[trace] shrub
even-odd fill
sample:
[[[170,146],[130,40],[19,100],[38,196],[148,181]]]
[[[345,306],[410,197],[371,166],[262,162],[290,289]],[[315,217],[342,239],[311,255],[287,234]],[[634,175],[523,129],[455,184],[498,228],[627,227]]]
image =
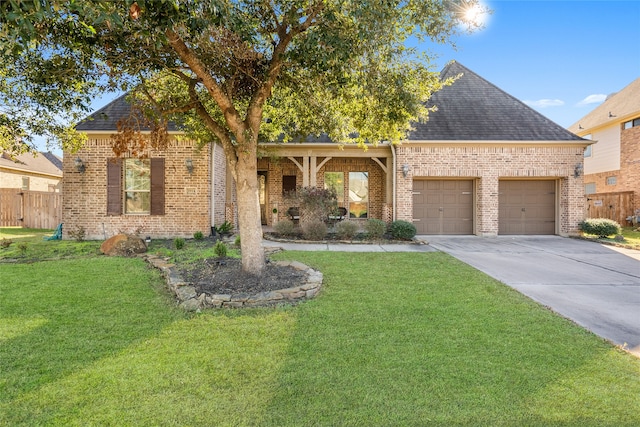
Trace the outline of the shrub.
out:
[[[604,218],[592,218],[583,220],[579,224],[579,229],[584,233],[598,236],[600,238],[606,238],[607,236],[619,234],[621,233],[621,226],[616,222],[612,220]]]
[[[25,242],[21,242],[17,244],[17,247],[21,254],[24,255],[25,255],[28,249],[28,244]]]
[[[235,237],[234,243],[236,247],[240,247],[241,245],[241,238],[239,234]]]
[[[358,226],[356,222],[350,221],[340,221],[335,227],[336,234],[338,238],[346,240],[350,240],[356,235],[358,231]]]
[[[415,236],[417,232],[416,227],[411,223],[406,221],[400,220],[392,222],[389,228],[390,233],[394,238],[407,240],[411,239]]]
[[[364,227],[368,237],[374,239],[382,237],[386,231],[387,226],[385,222],[381,220],[377,219],[368,219],[365,224]]]
[[[185,247],[185,239],[183,238],[177,238],[175,239],[174,240],[174,244],[175,248],[179,250]]]
[[[278,234],[284,236],[292,236],[296,234],[297,229],[295,224],[290,220],[284,220],[277,222],[274,226],[274,231]]]
[[[13,242],[13,241],[9,239],[3,238],[0,242],[0,248],[8,248]]]
[[[295,193],[288,195],[287,199],[293,205],[299,207],[300,219],[301,223],[316,221],[324,221],[330,213],[334,211],[337,207],[337,198],[335,190],[315,187],[298,187]]]
[[[79,242],[85,241],[84,240],[86,234],[86,230],[83,226],[79,226],[74,229],[68,232],[69,236]]]
[[[215,231],[219,234],[224,235],[224,234],[228,234],[232,231],[233,227],[233,226],[229,221],[225,221],[217,227],[214,226]]]
[[[202,232],[200,231],[196,231],[193,236],[195,240],[203,240],[204,236]]]
[[[227,251],[228,249],[226,245],[223,241],[217,241],[214,247],[214,253],[215,253],[217,257],[222,258],[227,256]]]
[[[302,228],[303,237],[308,240],[323,240],[327,233],[327,227],[323,221],[313,220],[303,225]]]

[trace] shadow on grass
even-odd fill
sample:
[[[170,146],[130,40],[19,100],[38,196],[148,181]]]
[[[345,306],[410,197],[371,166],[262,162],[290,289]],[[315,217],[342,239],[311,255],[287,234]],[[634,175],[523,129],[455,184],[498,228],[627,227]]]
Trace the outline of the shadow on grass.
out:
[[[162,295],[162,281],[156,272],[143,268],[141,259],[103,258],[67,260],[29,264],[0,264],[0,405],[26,393],[67,376],[93,362],[156,334],[179,315],[167,307],[168,299]]]
[[[637,376],[639,365],[633,358],[613,348],[594,335],[541,307],[506,286],[443,254],[349,254],[348,258],[329,253],[294,253],[280,255],[294,258],[322,271],[326,281],[322,296],[300,307],[290,350],[279,377],[278,390],[266,412],[270,416],[266,425],[630,425],[640,422],[640,415],[636,411],[640,386]]]

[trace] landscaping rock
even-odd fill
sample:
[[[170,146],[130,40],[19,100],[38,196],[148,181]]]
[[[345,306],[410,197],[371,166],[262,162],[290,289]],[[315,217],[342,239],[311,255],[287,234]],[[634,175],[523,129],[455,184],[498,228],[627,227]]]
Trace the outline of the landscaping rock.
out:
[[[134,235],[122,234],[118,234],[108,239],[101,245],[100,250],[103,254],[111,256],[131,256],[135,254],[143,253],[147,251],[147,247],[143,239]]]

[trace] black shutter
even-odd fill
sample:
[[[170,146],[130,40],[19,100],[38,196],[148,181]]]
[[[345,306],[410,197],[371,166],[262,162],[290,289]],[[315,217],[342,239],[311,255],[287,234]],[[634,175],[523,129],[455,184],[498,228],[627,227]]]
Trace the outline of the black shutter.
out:
[[[151,189],[150,200],[151,205],[150,210],[150,215],[164,215],[165,212],[164,207],[165,203],[164,188],[164,183],[165,175],[164,171],[165,167],[165,163],[164,158],[150,158]]]
[[[107,215],[122,215],[122,192],[123,190],[121,181],[122,179],[122,160],[118,158],[119,159],[109,159],[107,162]]]

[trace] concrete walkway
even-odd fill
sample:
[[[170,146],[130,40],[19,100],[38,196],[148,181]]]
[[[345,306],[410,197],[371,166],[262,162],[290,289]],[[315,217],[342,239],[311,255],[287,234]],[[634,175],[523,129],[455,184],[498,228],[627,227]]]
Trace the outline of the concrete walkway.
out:
[[[359,252],[428,252],[437,250],[447,253],[513,288],[611,342],[625,347],[632,353],[640,357],[640,251],[619,248],[587,241],[556,236],[501,236],[494,238],[485,238],[474,236],[416,236],[420,240],[427,241],[429,245],[402,244],[368,245],[340,244],[304,244],[263,241],[264,247],[279,247],[288,250],[336,251]]]

